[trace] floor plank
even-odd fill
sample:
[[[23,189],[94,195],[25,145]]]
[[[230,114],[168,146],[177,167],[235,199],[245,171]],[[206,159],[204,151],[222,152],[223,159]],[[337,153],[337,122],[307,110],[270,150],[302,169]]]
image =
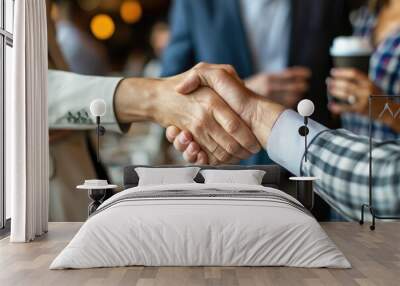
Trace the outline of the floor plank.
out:
[[[367,225],[361,226],[355,223],[333,222],[321,224],[331,238],[345,254],[352,264],[353,268],[348,270],[336,269],[313,269],[274,267],[140,267],[110,268],[78,270],[65,270],[49,271],[48,267],[57,254],[63,249],[80,227],[82,223],[50,223],[49,233],[29,244],[10,244],[8,238],[0,240],[0,285],[5,286],[27,285],[31,286],[40,285],[64,285],[68,286],[77,285],[125,285],[148,286],[179,286],[183,285],[204,286],[215,286],[219,285],[236,286],[293,285],[315,286],[324,285],[339,285],[384,286],[399,285],[400,261],[400,222],[383,222],[378,224],[375,232],[370,231]]]

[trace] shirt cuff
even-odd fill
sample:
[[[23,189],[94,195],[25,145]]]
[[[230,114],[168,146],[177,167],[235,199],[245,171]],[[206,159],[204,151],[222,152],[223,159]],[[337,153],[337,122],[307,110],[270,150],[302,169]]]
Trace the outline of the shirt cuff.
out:
[[[271,131],[266,149],[270,158],[278,164],[297,176],[301,175],[301,162],[305,152],[304,141],[304,137],[300,136],[298,130],[304,123],[304,118],[297,113],[291,110],[285,110],[277,120]],[[315,137],[323,131],[328,129],[326,127],[314,121],[309,119],[308,124],[309,133],[307,136],[307,141],[312,142]]]
[[[126,132],[126,126],[118,123],[114,109],[114,98],[116,90],[122,78],[114,77],[108,77],[106,78],[102,78],[94,79],[97,80],[97,90],[99,91],[98,98],[102,98],[106,103],[106,111],[105,115],[101,118],[101,122],[105,125],[107,129],[116,132]],[[95,118],[90,114],[94,122],[96,122]]]

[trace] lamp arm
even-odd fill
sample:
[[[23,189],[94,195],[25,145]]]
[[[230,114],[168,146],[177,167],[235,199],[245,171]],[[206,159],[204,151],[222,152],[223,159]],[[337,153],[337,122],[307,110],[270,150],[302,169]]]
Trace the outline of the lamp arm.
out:
[[[308,117],[306,116],[304,116],[304,125],[300,127],[298,131],[300,135],[300,136],[304,137],[304,145],[305,151],[304,156],[306,163],[307,161],[307,155],[308,151],[307,136],[309,132],[308,125]]]
[[[308,151],[307,138],[307,133],[305,136],[305,141],[304,139],[305,145],[305,156],[304,154],[305,158],[305,162],[307,162],[307,155]]]
[[[304,117],[304,125],[300,127],[299,131],[300,135],[305,137],[304,143],[305,145],[305,150],[304,154],[305,162],[307,162],[307,155],[308,151],[307,140],[307,136],[309,132],[309,130],[307,126],[308,124],[308,117],[312,115],[314,111],[315,107],[312,101],[308,99],[303,99],[298,103],[297,108],[298,111],[300,115]]]
[[[305,140],[304,139],[305,145],[305,162],[307,162],[308,145],[307,142],[307,136],[309,132],[308,131],[308,116],[306,116],[304,117],[305,131],[305,136],[304,134]]]
[[[97,126],[96,130],[97,138],[97,150],[96,148],[97,154],[97,163],[100,163],[100,154],[99,150],[100,140],[100,116],[96,116],[96,122]]]
[[[100,137],[104,135],[106,131],[106,129],[101,125],[100,124],[100,116],[96,116],[96,122],[97,126],[96,128],[97,142],[97,146],[96,150],[97,154],[97,162],[100,163],[100,150],[99,152],[100,144]]]

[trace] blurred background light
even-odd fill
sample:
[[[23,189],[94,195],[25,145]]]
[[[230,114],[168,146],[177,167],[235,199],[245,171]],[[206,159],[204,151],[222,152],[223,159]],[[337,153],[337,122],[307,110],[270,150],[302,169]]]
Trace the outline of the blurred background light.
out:
[[[98,8],[99,4],[100,4],[101,0],[78,0],[77,2],[81,9],[85,10],[86,11],[91,11],[97,8]]]
[[[122,3],[122,4],[120,8],[120,15],[124,22],[130,24],[131,24],[135,23],[139,21],[142,15],[142,7],[139,1],[135,0],[127,0]]]
[[[100,9],[105,10],[111,12],[118,12],[119,8],[120,8],[121,0],[101,0],[99,8],[102,8]]]
[[[101,40],[105,40],[108,39],[114,34],[115,30],[115,26],[114,22],[110,16],[105,14],[99,14],[95,16],[91,19],[90,25],[91,31],[96,38]]]

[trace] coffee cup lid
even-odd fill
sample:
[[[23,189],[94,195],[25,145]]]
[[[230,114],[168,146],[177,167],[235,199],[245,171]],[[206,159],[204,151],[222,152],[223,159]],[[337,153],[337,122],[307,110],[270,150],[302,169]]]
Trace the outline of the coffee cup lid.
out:
[[[369,38],[365,37],[354,36],[348,37],[341,36],[334,39],[333,44],[330,50],[331,56],[362,56],[369,55],[373,52],[373,48]]]

